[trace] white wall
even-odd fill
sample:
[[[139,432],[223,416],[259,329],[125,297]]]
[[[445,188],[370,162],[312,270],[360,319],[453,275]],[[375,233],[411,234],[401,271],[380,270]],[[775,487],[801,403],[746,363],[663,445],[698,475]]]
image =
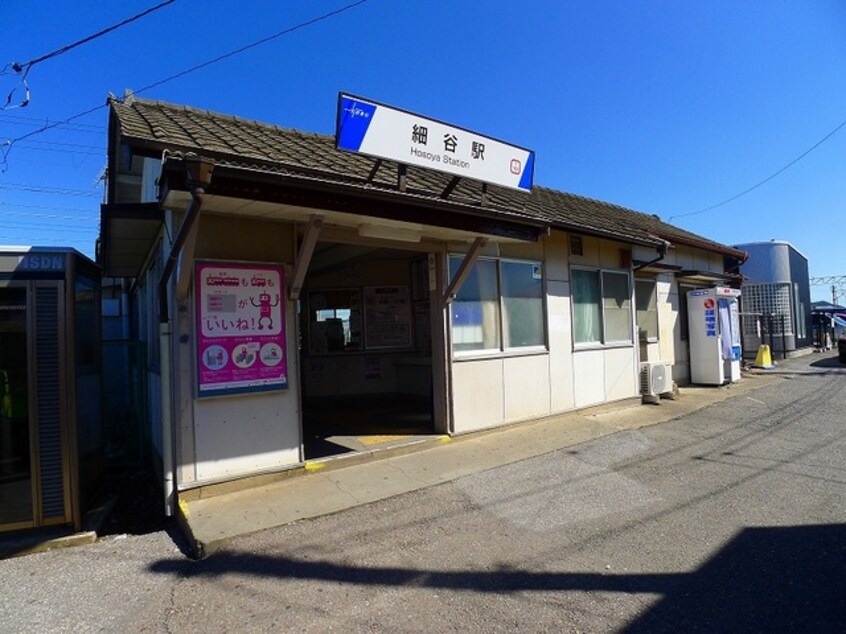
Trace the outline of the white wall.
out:
[[[173,426],[176,432],[177,487],[181,489],[199,484],[291,466],[300,462],[302,437],[299,404],[299,377],[295,302],[286,301],[286,333],[288,385],[286,390],[252,394],[197,398],[195,320],[193,315],[194,289],[182,306],[173,308],[180,316],[172,325],[174,341],[173,370],[172,382],[175,402]],[[284,265],[286,292],[292,275],[293,251],[293,225],[217,216],[203,213],[195,253],[196,259],[251,262],[280,263]]]
[[[298,463],[301,458],[300,451],[301,437],[298,398],[298,378],[296,336],[287,336],[288,390],[236,396],[194,399],[193,413],[196,454],[196,479],[200,482],[253,473]],[[295,311],[293,302],[287,302],[287,333],[295,333]]]
[[[494,358],[452,360],[452,398],[453,432],[461,433],[552,414],[597,404],[639,396],[637,373],[638,353],[635,345],[579,350],[573,350],[569,273],[569,263],[620,270],[622,251],[628,251],[627,245],[588,237],[583,238],[584,256],[568,258],[568,235],[555,232],[543,242],[544,268],[549,351],[541,354],[505,355]],[[503,245],[497,254],[507,257],[538,258],[539,253],[536,245],[521,245],[521,249]],[[663,290],[665,297],[669,294],[669,284],[665,284]]]

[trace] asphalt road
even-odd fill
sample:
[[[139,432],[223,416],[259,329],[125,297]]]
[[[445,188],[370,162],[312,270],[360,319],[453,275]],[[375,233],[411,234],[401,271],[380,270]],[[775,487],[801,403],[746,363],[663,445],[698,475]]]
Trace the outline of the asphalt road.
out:
[[[832,355],[813,355],[781,365],[784,380],[668,423],[608,437],[406,495],[234,540],[229,549],[200,562],[187,560],[167,533],[104,540],[91,546],[0,561],[0,632],[236,632],[245,631],[369,632],[844,632],[846,627],[846,371]]]

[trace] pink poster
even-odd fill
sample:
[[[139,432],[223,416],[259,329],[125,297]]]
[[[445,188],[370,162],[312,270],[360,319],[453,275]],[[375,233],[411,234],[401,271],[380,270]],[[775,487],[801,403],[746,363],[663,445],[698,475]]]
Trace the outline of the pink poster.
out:
[[[199,262],[196,266],[196,294],[198,377],[199,396],[204,396],[286,389],[288,385],[285,337],[285,311],[284,272],[281,266]]]

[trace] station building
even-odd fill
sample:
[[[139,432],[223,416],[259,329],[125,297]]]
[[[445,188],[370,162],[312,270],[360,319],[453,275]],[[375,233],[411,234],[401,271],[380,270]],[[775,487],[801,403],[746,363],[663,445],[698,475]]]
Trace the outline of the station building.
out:
[[[746,253],[663,222],[658,217],[540,186],[521,191],[337,149],[334,136],[307,133],[193,108],[129,97],[110,100],[108,188],[102,211],[98,260],[108,277],[130,279],[133,335],[148,345],[150,433],[169,502],[211,491],[220,483],[249,482],[319,461],[428,435],[456,435],[642,396],[644,370],[659,364],[680,385],[690,381],[685,292],[699,288],[739,285],[737,270]]]

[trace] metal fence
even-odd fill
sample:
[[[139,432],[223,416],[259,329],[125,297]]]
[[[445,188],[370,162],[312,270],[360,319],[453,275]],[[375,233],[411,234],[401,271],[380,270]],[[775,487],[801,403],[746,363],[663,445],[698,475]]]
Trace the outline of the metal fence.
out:
[[[144,342],[120,340],[103,342],[103,388],[102,397],[107,456],[110,465],[117,467],[138,467],[150,464],[150,427],[148,407],[147,354]]]

